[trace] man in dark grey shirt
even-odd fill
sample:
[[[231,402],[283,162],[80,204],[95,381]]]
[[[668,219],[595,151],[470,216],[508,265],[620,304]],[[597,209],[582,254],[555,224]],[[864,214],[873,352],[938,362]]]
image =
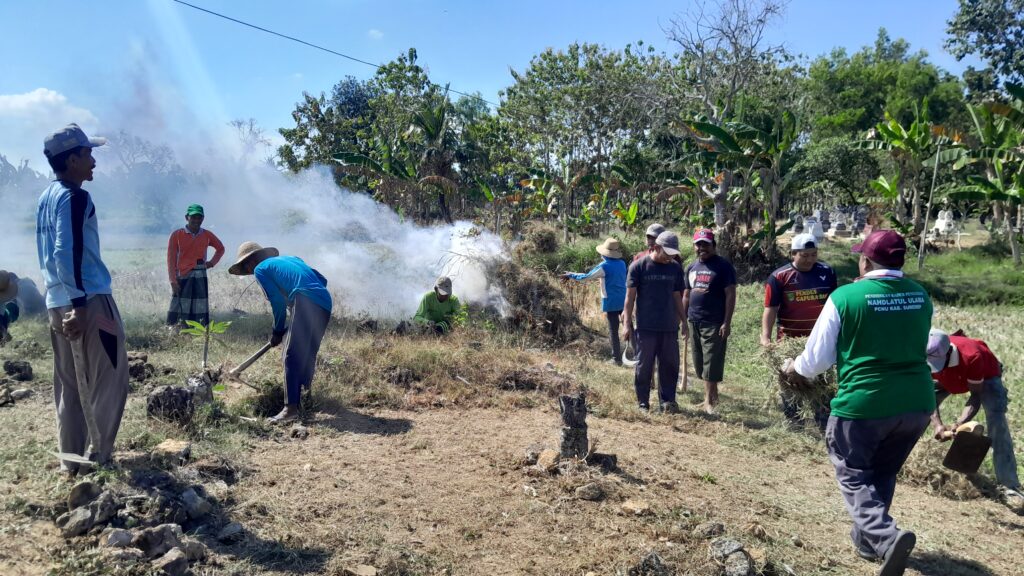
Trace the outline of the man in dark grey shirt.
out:
[[[677,413],[676,388],[680,364],[678,335],[681,324],[686,338],[682,296],[684,282],[682,266],[673,259],[679,255],[678,236],[667,230],[658,236],[651,253],[630,265],[627,276],[627,294],[623,313],[624,337],[628,341],[633,334],[633,312],[636,307],[636,333],[639,351],[635,368],[634,385],[640,410],[649,410],[650,389],[655,362],[658,366],[659,399],[662,412]]]

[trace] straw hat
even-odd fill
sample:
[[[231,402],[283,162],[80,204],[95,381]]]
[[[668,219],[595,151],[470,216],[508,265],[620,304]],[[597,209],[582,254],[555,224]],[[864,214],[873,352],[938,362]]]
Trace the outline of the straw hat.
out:
[[[615,259],[622,258],[621,246],[618,240],[614,238],[607,238],[604,243],[596,247],[596,251],[600,254],[607,257]]]
[[[259,256],[265,258],[279,256],[279,251],[273,247],[262,248],[258,243],[250,241],[245,241],[238,247],[236,262],[229,268],[228,272],[233,275],[244,275],[243,266],[247,260],[255,256]]]
[[[14,299],[18,293],[18,284],[15,275],[4,270],[0,270],[0,302],[5,302]]]

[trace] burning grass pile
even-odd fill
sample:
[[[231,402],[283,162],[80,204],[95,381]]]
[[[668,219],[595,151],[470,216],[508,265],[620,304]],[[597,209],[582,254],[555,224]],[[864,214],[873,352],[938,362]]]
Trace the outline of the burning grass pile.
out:
[[[767,378],[764,384],[769,390],[778,391],[789,395],[798,401],[805,417],[812,418],[815,413],[828,407],[837,390],[837,376],[834,366],[811,381],[797,375],[788,375],[784,369],[787,360],[796,358],[804,349],[807,338],[786,338],[763,350],[762,355],[773,377]]]
[[[548,343],[561,345],[571,342],[580,337],[582,325],[578,316],[566,295],[546,273],[526,268],[513,261],[504,261],[493,264],[487,273],[503,292],[509,306],[508,319],[513,327],[533,336],[537,336]]]

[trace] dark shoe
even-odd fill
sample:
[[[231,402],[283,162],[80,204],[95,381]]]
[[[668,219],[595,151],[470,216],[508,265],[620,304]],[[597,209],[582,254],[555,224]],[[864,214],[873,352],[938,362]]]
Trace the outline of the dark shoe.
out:
[[[878,574],[878,576],[901,576],[905,572],[907,561],[916,543],[916,536],[913,532],[907,531],[899,531],[893,543],[883,556],[883,562]]]
[[[679,414],[680,410],[678,406],[675,402],[667,402],[661,404],[660,409],[662,413],[671,414]]]
[[[858,556],[866,560],[874,562],[880,560],[880,559],[876,553],[870,549],[857,546],[856,548],[856,552]]]

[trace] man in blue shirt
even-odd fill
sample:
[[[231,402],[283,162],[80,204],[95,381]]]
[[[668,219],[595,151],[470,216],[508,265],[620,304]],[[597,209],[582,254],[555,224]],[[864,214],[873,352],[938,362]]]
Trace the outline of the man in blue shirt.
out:
[[[87,137],[77,125],[71,124],[44,139],[44,153],[56,178],[39,197],[36,236],[40,270],[46,286],[46,298],[54,357],[54,392],[60,453],[79,455],[90,461],[102,464],[110,460],[128,393],[128,367],[123,324],[112,296],[110,275],[100,256],[97,210],[89,193],[81,188],[84,181],[91,181],[96,164],[90,149],[105,144],[105,139]],[[71,475],[88,468],[79,461],[61,460],[62,470]]]
[[[236,263],[229,268],[229,273],[235,275],[254,275],[271,305],[274,321],[270,344],[275,347],[285,342],[283,355],[286,395],[286,406],[280,413],[269,419],[271,424],[292,422],[298,418],[301,390],[310,387],[315,372],[316,358],[332,311],[332,299],[326,287],[327,279],[295,256],[280,256],[278,249],[271,247],[264,248],[254,242],[243,242],[239,248]],[[288,309],[292,317],[291,326],[286,325]]]

